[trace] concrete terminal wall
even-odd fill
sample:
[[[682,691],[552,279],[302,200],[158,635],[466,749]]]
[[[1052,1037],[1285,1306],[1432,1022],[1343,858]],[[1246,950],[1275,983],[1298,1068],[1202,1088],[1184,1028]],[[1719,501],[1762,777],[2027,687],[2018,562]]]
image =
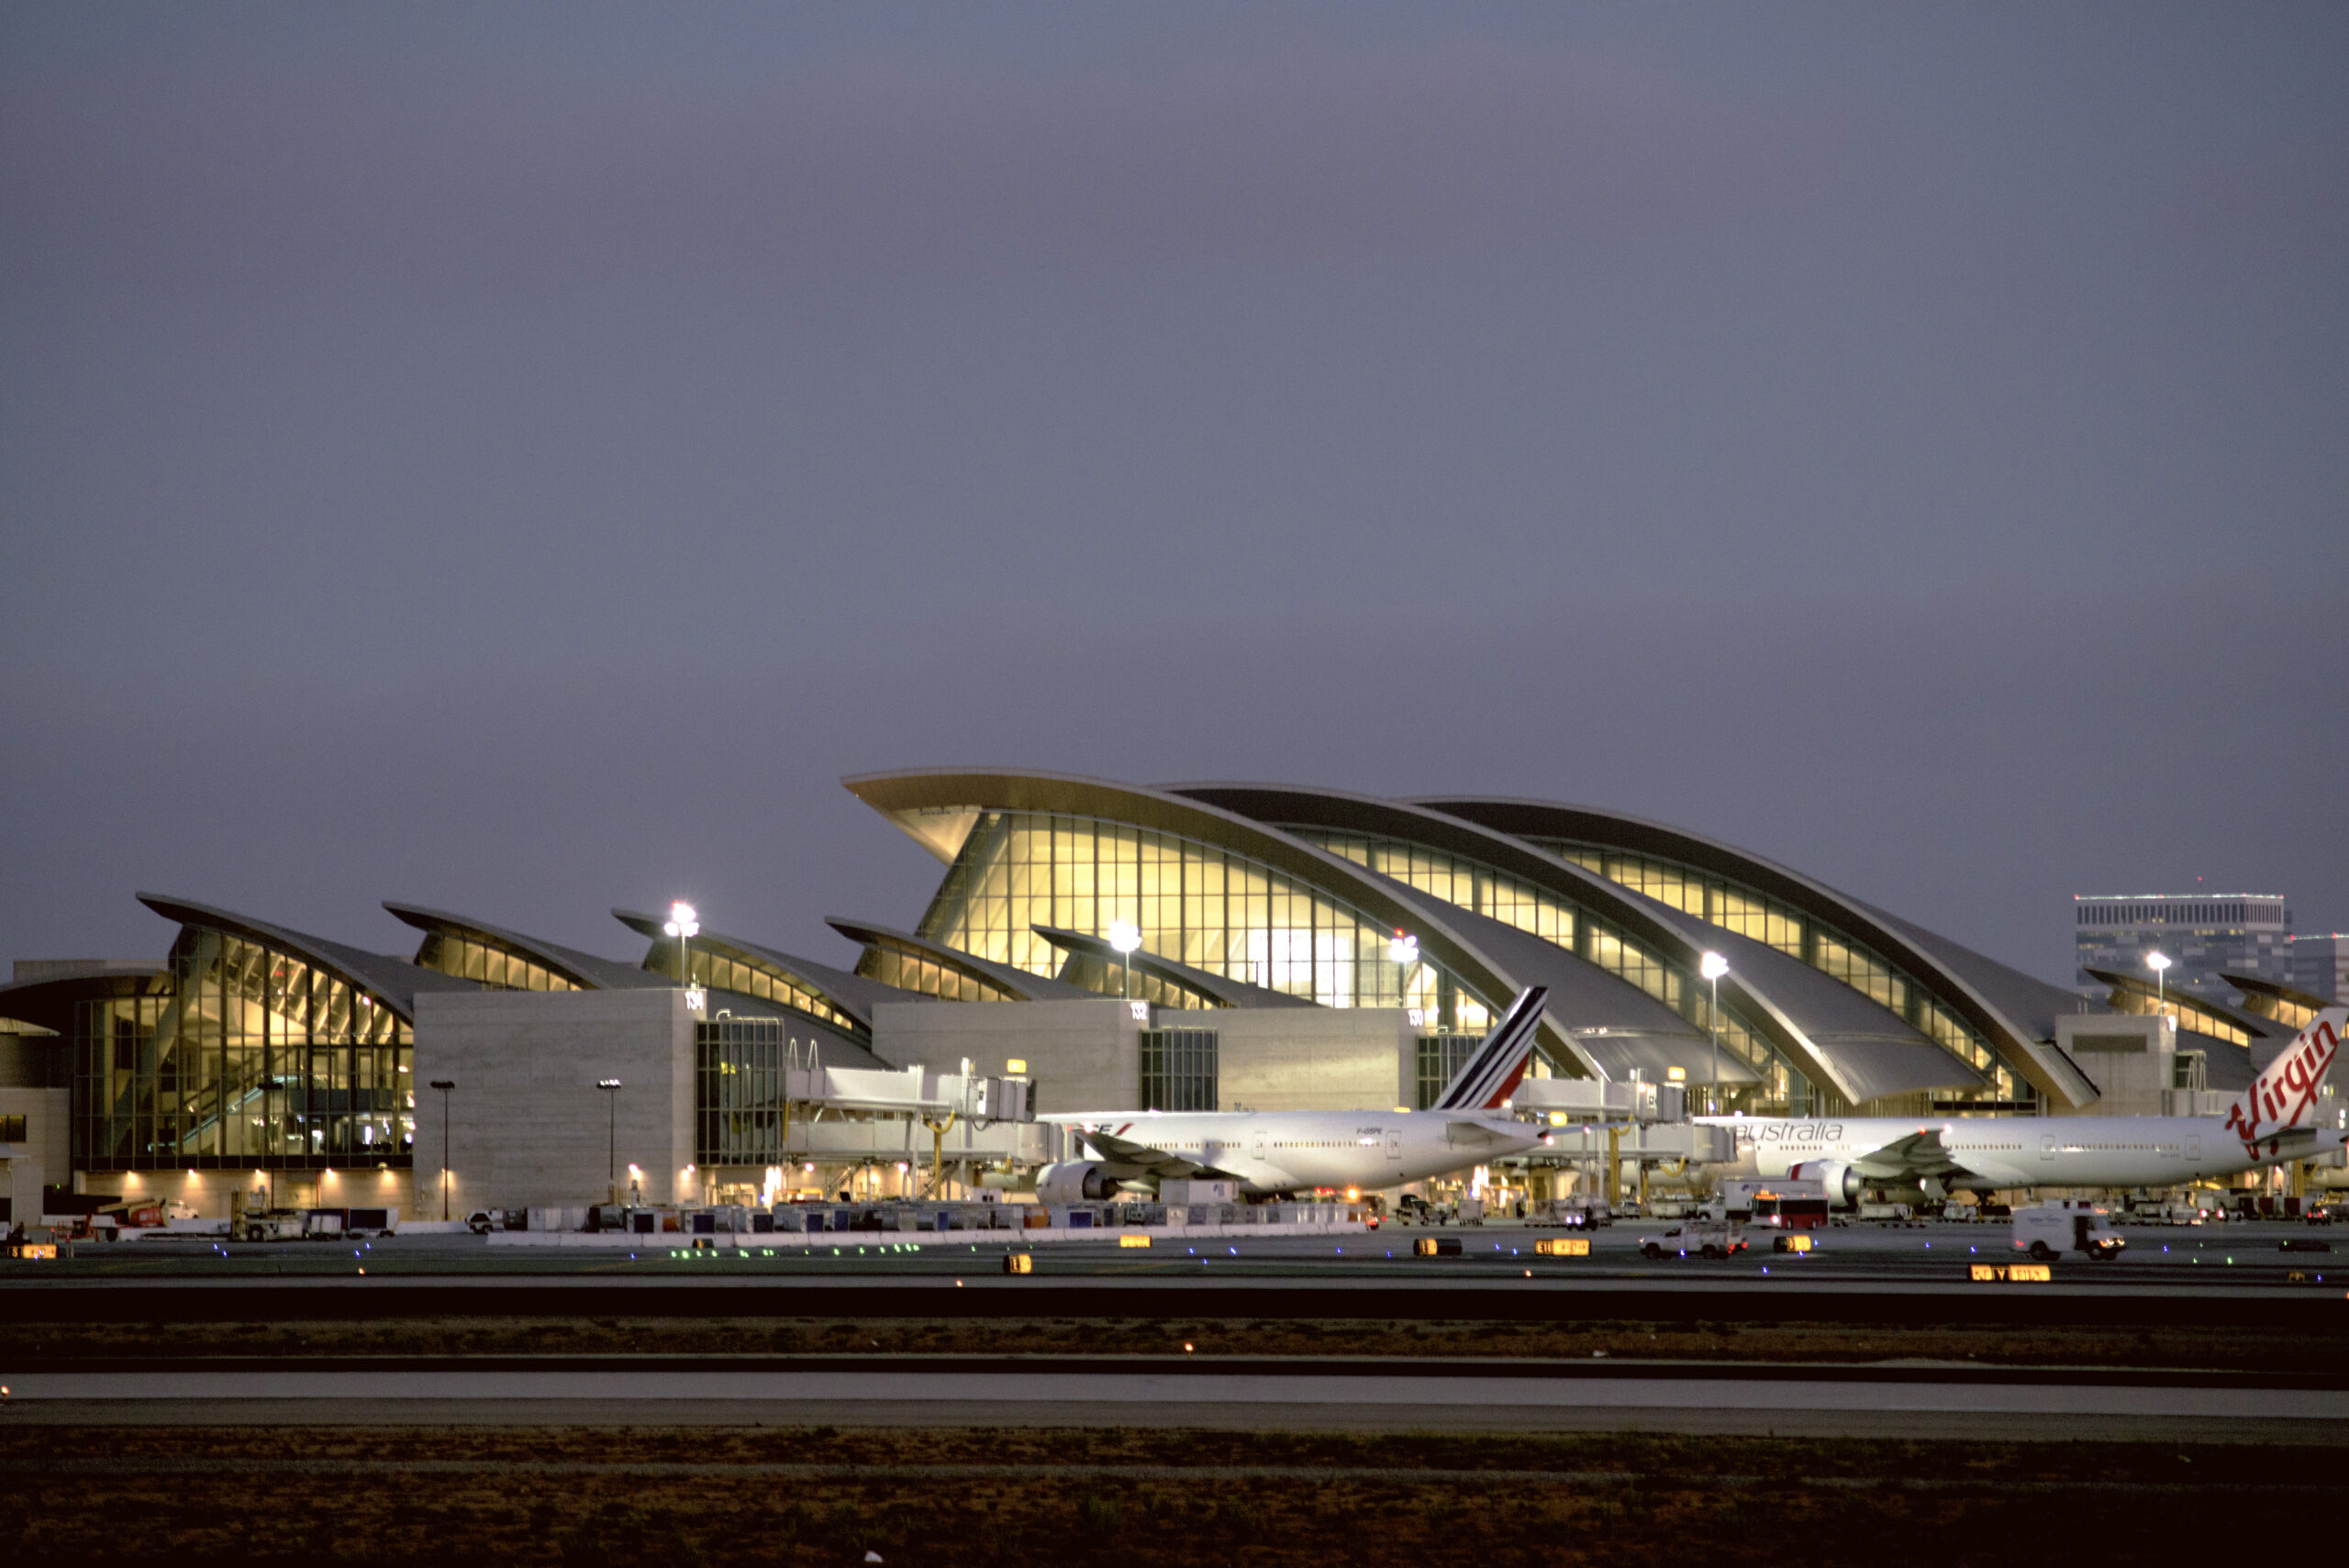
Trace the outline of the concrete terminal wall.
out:
[[[42,1212],[43,1184],[65,1184],[71,1167],[70,1126],[70,1090],[61,1087],[0,1087],[0,1116],[24,1116],[27,1123],[23,1140],[0,1143],[0,1198],[9,1199],[9,1212],[14,1220],[37,1223]]]
[[[918,1064],[938,1073],[954,1073],[967,1057],[979,1075],[1004,1076],[1008,1061],[1023,1061],[1035,1088],[1032,1108],[1043,1113],[1141,1109],[1138,1033],[1148,1025],[1133,1018],[1131,1006],[1119,998],[1046,1002],[885,1003],[874,1007],[874,1052],[895,1066]],[[1166,1014],[1164,1018],[1220,1018],[1223,1013]]]
[[[2080,1114],[2111,1116],[2159,1116],[2168,1113],[2175,1073],[2177,1038],[2176,1021],[2164,1016],[2107,1015],[2060,1015],[2056,1020],[2056,1043],[2100,1089],[2100,1095],[2087,1104]]]
[[[1381,1109],[1415,1103],[1416,1037],[1404,1009],[1224,1008],[1192,1010],[1152,1006],[1141,1020],[1124,999],[1023,1003],[887,1003],[875,1006],[874,1051],[886,1062],[952,1073],[967,1059],[978,1074],[1001,1075],[1017,1060],[1035,1084],[1034,1109],[1044,1114],[1142,1109],[1140,1035],[1143,1029],[1208,1029],[1218,1036],[1219,1109]]]
[[[425,993],[417,997],[414,1061],[417,1126],[413,1189],[418,1218],[439,1217],[443,1130],[441,1095],[429,1086],[436,1079],[452,1080],[448,1125],[451,1213],[460,1218],[473,1207],[583,1205],[604,1200],[607,1185],[607,1144],[616,1151],[621,1197],[627,1197],[631,1162],[641,1169],[641,1197],[650,1204],[689,1200],[699,1189],[685,1170],[695,1160],[695,1021],[681,990],[661,989],[567,993]],[[623,1083],[610,1106],[597,1083],[609,1077]]]
[[[1225,1009],[1197,1014],[1161,1014],[1160,1028],[1207,1027],[1219,1033],[1219,1109],[1257,1111],[1384,1109],[1416,1105],[1416,1034],[1404,1009]]]

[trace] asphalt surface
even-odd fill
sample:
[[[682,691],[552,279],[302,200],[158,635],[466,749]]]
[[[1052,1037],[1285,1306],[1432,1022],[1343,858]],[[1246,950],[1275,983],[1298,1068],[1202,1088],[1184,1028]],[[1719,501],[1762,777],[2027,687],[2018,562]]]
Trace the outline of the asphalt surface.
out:
[[[292,1367],[11,1373],[3,1421],[22,1424],[777,1425],[1189,1427],[1352,1430],[1647,1430],[1822,1435],[2318,1442],[2349,1446],[2349,1388],[2274,1387],[2271,1380],[2155,1379],[2036,1370],[2002,1375],[1979,1368],[1619,1367],[1593,1377],[1557,1367],[1389,1363],[1375,1370],[1248,1370],[1194,1364],[976,1371],[960,1367],[763,1370],[721,1366],[597,1370],[517,1368],[323,1370]]]
[[[20,1281],[351,1277],[483,1279],[676,1276],[919,1278],[963,1272],[973,1257],[990,1262],[1008,1250],[1033,1251],[1040,1272],[1121,1278],[1254,1277],[1328,1280],[1426,1275],[1430,1271],[1484,1272],[1512,1264],[1583,1279],[1652,1283],[1689,1279],[1786,1277],[1877,1284],[1937,1283],[1968,1262],[2023,1261],[2000,1224],[1853,1225],[1808,1233],[1816,1250],[1804,1256],[1774,1252],[1775,1231],[1747,1230],[1748,1251],[1724,1261],[1683,1254],[1671,1223],[1627,1223],[1583,1233],[1504,1223],[1453,1229],[1392,1226],[1366,1234],[1330,1238],[1264,1236],[1185,1242],[1158,1236],[1148,1250],[1124,1250],[1110,1231],[1103,1240],[1023,1245],[1010,1232],[852,1233],[827,1246],[694,1253],[674,1236],[635,1251],[496,1247],[482,1237],[429,1235],[351,1241],[220,1243],[198,1238],[80,1244],[75,1258],[50,1262],[0,1262],[0,1286]],[[2335,1268],[2349,1290],[2349,1229],[2334,1243],[2332,1228],[2264,1221],[2206,1227],[2129,1228],[2122,1256],[2099,1262],[2073,1254],[2056,1262],[2065,1283],[2213,1289],[2277,1284],[2289,1270],[2319,1276]],[[1552,1260],[1534,1253],[1539,1239],[1582,1235],[1593,1243],[1589,1258]],[[1429,1236],[1460,1242],[1460,1257],[1418,1258],[1413,1243]],[[1666,1251],[1659,1260],[1642,1255],[1649,1241]],[[2283,1252],[2285,1241],[2311,1251]]]
[[[2349,1325],[2349,1231],[2341,1251],[2281,1251],[2283,1243],[2331,1247],[2330,1229],[2278,1224],[2129,1229],[2129,1250],[2118,1261],[2059,1260],[2049,1282],[1973,1281],[1972,1265],[2017,1262],[2003,1227],[1934,1224],[1911,1229],[1854,1225],[1814,1234],[1817,1250],[1803,1257],[1769,1251],[1770,1233],[1753,1231],[1753,1250],[1724,1261],[1679,1256],[1668,1226],[1619,1226],[1592,1232],[1588,1258],[1539,1257],[1534,1241],[1563,1233],[1507,1224],[1452,1230],[1394,1227],[1341,1240],[1266,1237],[1126,1250],[1108,1240],[1036,1247],[1032,1274],[1006,1276],[1003,1240],[868,1232],[816,1251],[689,1252],[674,1247],[630,1252],[495,1247],[473,1236],[241,1245],[178,1240],[84,1245],[72,1261],[0,1263],[0,1322],[572,1313],[710,1315],[1417,1317],[1507,1319],[1566,1316],[1935,1321],[2260,1324],[2327,1329]],[[1412,1244],[1427,1235],[1460,1240],[1461,1256],[1418,1257]],[[1658,1261],[1641,1255],[1647,1239],[1675,1248]]]
[[[1563,1232],[1507,1225],[1320,1239],[1263,1237],[1130,1251],[1108,1241],[1036,1247],[1033,1274],[1006,1276],[1003,1240],[870,1234],[811,1253],[606,1252],[494,1247],[473,1236],[229,1246],[182,1241],[84,1246],[72,1261],[0,1267],[0,1322],[357,1319],[441,1314],[1514,1319],[1610,1318],[2252,1326],[2310,1331],[2308,1370],[2289,1375],[2142,1369],[1546,1361],[1528,1363],[990,1357],[484,1357],[171,1359],[81,1363],[31,1356],[0,1333],[1,1422],[82,1424],[728,1425],[1152,1427],[1348,1430],[1637,1430],[1950,1440],[2349,1441],[2349,1232],[2336,1277],[2332,1252],[2279,1250],[2331,1240],[2328,1229],[2278,1224],[2134,1230],[2120,1261],[2059,1261],[2050,1282],[1973,1281],[1972,1265],[2017,1262],[2002,1227],[1935,1226],[1827,1229],[1807,1257],[1755,1250],[1725,1261],[1680,1256],[1665,1225],[1600,1229],[1586,1258],[1539,1257],[1533,1242]],[[1412,1243],[1427,1235],[1458,1239],[1460,1256],[1418,1257]],[[1674,1250],[1657,1261],[1641,1255],[1650,1238]]]

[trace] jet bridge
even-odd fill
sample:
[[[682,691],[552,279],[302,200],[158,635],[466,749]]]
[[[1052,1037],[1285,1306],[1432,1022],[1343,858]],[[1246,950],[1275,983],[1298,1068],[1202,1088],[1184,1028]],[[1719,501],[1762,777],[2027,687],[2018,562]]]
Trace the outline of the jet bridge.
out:
[[[1683,1176],[1693,1167],[1731,1165],[1739,1158],[1731,1130],[1689,1120],[1685,1089],[1680,1084],[1548,1078],[1524,1080],[1511,1101],[1515,1109],[1548,1123],[1552,1143],[1506,1163],[1522,1166],[1537,1194],[1564,1171],[1579,1173],[1582,1190],[1606,1194],[1610,1206],[1620,1199],[1625,1163],[1631,1162],[1636,1192],[1644,1202],[1651,1172],[1664,1166]]]
[[[974,1168],[981,1165],[1034,1165],[1055,1155],[1059,1129],[1033,1121],[1030,1083],[1026,1078],[941,1073],[917,1065],[892,1071],[824,1066],[812,1045],[803,1056],[794,1050],[781,1075],[782,1120],[777,1155],[782,1160],[862,1163],[883,1162],[930,1166],[934,1183],[951,1164],[966,1185],[975,1184]]]

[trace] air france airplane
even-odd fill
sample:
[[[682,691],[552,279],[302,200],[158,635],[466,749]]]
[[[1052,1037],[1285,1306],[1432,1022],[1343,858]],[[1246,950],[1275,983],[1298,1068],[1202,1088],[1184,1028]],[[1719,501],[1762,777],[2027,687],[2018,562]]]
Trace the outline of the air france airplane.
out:
[[[1850,1205],[1866,1186],[1919,1185],[1933,1195],[2039,1186],[2108,1187],[2168,1186],[2321,1155],[2341,1148],[2349,1134],[2315,1125],[2321,1091],[2349,1026],[2349,1008],[2321,1012],[2232,1104],[2224,1118],[2091,1117],[1950,1119],[1826,1118],[1776,1120],[1733,1117],[1698,1119],[1734,1129],[1741,1160],[1760,1178],[1820,1179],[1831,1204]]]
[[[1242,1192],[1257,1195],[1321,1188],[1386,1189],[1518,1153],[1550,1140],[1540,1127],[1512,1118],[1504,1107],[1526,1072],[1547,990],[1534,986],[1518,995],[1431,1108],[1424,1111],[1147,1112],[1087,1113],[1041,1118],[1069,1126],[1095,1157],[1047,1165],[1037,1176],[1036,1194],[1045,1203],[1112,1197],[1122,1188],[1150,1188],[1162,1179],[1194,1177],[1236,1181]]]

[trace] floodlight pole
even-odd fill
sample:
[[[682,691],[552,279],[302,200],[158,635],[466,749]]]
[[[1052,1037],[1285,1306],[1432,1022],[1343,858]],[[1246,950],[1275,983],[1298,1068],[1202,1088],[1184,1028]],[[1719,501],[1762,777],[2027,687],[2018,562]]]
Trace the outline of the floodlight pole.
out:
[[[671,918],[662,925],[663,932],[678,940],[678,973],[681,986],[692,989],[689,963],[689,940],[699,931],[697,913],[693,906],[683,901],[674,901],[671,906]]]
[[[1712,1068],[1711,1097],[1715,1115],[1719,1114],[1720,1099],[1720,1037],[1718,1013],[1718,976],[1710,979],[1710,999],[1709,1006],[1709,1021],[1710,1029]]]
[[[1141,945],[1141,934],[1136,923],[1120,920],[1112,923],[1108,938],[1111,946],[1120,956],[1124,999],[1131,1001],[1132,955]]]
[[[1709,1097],[1712,1114],[1720,1115],[1721,1099],[1720,1057],[1718,995],[1720,977],[1728,972],[1729,966],[1725,958],[1718,952],[1707,951],[1701,955],[1699,968],[1710,986],[1710,1002],[1709,1012],[1712,1062]]]
[[[622,1082],[615,1077],[598,1081],[597,1087],[607,1095],[607,1192],[613,1195],[611,1201],[617,1201],[616,1119],[617,1094],[623,1086]]]
[[[440,1175],[443,1201],[443,1222],[450,1219],[450,1145],[449,1095],[456,1085],[453,1080],[440,1079],[431,1081],[429,1086],[441,1093],[443,1100],[443,1161]]]
[[[1398,929],[1388,941],[1390,960],[1398,964],[1398,1005],[1408,1008],[1408,985],[1409,970],[1419,960],[1419,945],[1416,938]]]

